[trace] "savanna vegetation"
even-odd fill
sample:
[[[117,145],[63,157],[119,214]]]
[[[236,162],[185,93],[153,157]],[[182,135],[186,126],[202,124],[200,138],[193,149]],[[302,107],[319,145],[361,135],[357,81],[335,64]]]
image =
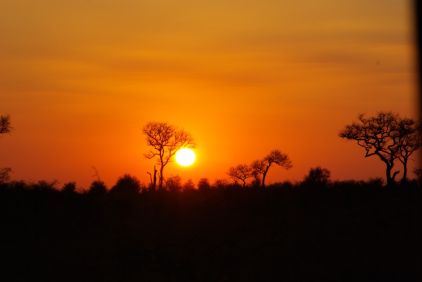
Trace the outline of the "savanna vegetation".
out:
[[[265,179],[274,164],[289,170],[294,164],[285,153],[275,149],[259,160],[229,168],[228,175],[232,181],[222,179],[211,181],[204,176],[197,183],[177,177],[164,177],[164,168],[179,147],[195,145],[189,134],[163,123],[147,125],[143,130],[152,149],[146,156],[156,161],[149,185],[143,184],[134,176],[124,174],[110,188],[98,178],[88,187],[79,187],[73,182],[62,185],[43,181],[32,183],[11,180],[9,171],[0,183],[0,200],[2,275],[8,281],[421,281],[421,249],[422,180],[420,170],[415,171],[418,178],[414,179],[401,171],[401,181],[396,181],[396,167],[407,168],[407,160],[419,147],[416,125],[389,113],[382,113],[372,118],[359,117],[359,122],[346,127],[339,136],[355,141],[365,149],[365,156],[379,158],[386,166],[386,181],[376,178],[365,181],[333,181],[329,169],[320,167],[311,168],[301,181],[266,184]],[[385,120],[395,121],[385,126]]]

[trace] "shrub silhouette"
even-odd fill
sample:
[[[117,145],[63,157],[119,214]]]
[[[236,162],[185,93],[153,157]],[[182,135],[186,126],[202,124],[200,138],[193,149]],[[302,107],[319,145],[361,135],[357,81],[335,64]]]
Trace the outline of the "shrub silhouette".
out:
[[[135,177],[128,174],[126,174],[118,179],[117,183],[111,188],[110,193],[112,195],[116,195],[129,196],[138,195],[141,189],[141,185],[139,180]]]
[[[173,176],[166,179],[165,184],[165,188],[168,190],[166,191],[177,192],[182,190],[182,181],[181,177],[176,175],[177,176]]]
[[[321,187],[326,187],[330,182],[330,172],[328,169],[319,167],[314,167],[316,168],[311,168],[307,176],[306,175],[303,181],[303,184],[307,186],[312,186],[320,188]]]
[[[74,182],[69,182],[64,185],[62,189],[62,193],[69,194],[74,194],[76,191],[76,183]]]
[[[201,178],[198,182],[197,186],[199,191],[205,191],[210,190],[211,186],[208,179],[206,178]]]
[[[103,195],[107,193],[107,187],[104,182],[100,180],[97,180],[92,182],[88,191],[89,196],[90,195],[97,196]]]
[[[185,191],[189,191],[197,189],[196,188],[194,182],[190,179],[188,180],[187,180],[183,186],[183,190]]]

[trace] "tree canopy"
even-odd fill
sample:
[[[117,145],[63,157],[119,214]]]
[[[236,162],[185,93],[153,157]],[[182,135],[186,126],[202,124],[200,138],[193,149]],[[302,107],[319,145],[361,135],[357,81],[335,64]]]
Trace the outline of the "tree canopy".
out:
[[[184,147],[192,147],[195,145],[192,136],[187,132],[181,129],[179,129],[165,122],[150,122],[142,129],[146,137],[147,145],[152,148],[145,154],[145,158],[151,159],[156,158],[159,169],[159,189],[163,189],[164,177],[164,169],[178,150]],[[155,190],[157,184],[153,182],[153,189]]]
[[[403,180],[406,180],[407,174],[407,163],[409,158],[416,150],[420,148],[421,144],[419,136],[419,127],[414,120],[407,118],[402,118],[397,114],[390,112],[379,112],[376,116],[367,117],[362,114],[358,116],[358,121],[346,126],[340,133],[339,136],[346,139],[356,141],[357,145],[365,149],[365,157],[377,156],[386,165],[386,178],[388,186],[394,184],[395,178],[400,172],[399,170],[392,172],[397,159],[403,164]]]

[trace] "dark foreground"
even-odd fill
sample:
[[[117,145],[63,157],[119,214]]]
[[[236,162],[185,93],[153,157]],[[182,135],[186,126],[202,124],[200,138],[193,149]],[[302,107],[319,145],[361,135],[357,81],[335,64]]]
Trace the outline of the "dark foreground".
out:
[[[421,190],[416,188],[390,190],[349,187],[341,189],[311,189],[229,190],[165,193],[80,195],[39,189],[31,190],[5,188],[0,191],[1,249],[1,281],[213,281],[422,281],[421,217],[422,213]]]

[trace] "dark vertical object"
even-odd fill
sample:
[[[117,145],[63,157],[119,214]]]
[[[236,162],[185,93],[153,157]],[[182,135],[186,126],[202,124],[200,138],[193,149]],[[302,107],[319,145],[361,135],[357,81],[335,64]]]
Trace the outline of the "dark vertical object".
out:
[[[422,68],[422,57],[421,53],[422,43],[422,38],[421,34],[422,28],[422,1],[418,0],[413,0],[413,6],[415,13],[415,24],[416,48],[417,65],[418,77],[418,87],[417,85],[418,93],[418,99],[419,121],[422,122],[422,84],[421,86],[422,78],[421,72]],[[420,150],[420,157],[419,164],[422,168],[422,150]]]
[[[154,170],[153,183],[153,189],[154,193],[156,191],[157,175],[157,171],[156,166],[154,166]]]

